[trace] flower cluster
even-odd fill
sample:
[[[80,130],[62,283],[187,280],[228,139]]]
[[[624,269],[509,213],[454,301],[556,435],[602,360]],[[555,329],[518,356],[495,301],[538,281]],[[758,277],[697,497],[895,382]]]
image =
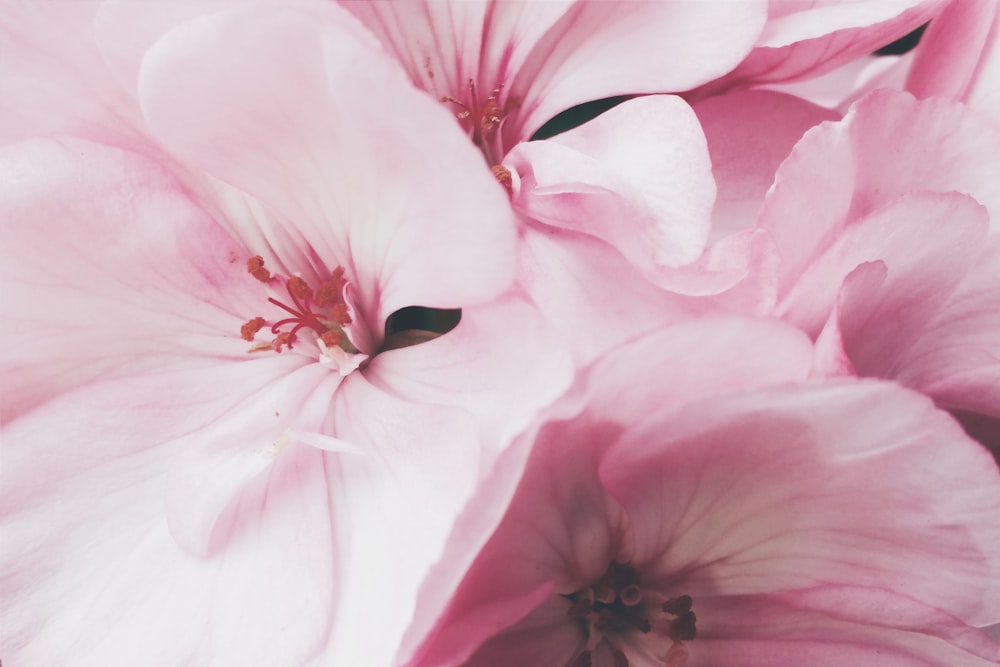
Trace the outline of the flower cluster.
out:
[[[0,658],[5,666],[563,667],[884,666],[986,667],[1000,662],[1000,4],[994,0],[523,1],[519,0],[40,0],[0,6],[0,272],[5,309],[0,386]]]

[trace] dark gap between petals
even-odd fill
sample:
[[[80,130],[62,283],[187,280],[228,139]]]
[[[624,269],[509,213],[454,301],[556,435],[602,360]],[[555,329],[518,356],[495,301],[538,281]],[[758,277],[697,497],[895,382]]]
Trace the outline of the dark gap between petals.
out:
[[[379,352],[415,345],[432,340],[453,330],[461,322],[461,309],[439,309],[420,306],[410,306],[399,309],[386,319],[384,340]]]
[[[898,55],[902,55],[914,49],[918,44],[929,23],[925,23],[909,33],[898,39],[875,51],[874,55],[881,56]]]
[[[632,97],[626,95],[606,98],[580,104],[561,112],[546,122],[529,138],[533,141],[547,139],[577,127],[591,120]]]

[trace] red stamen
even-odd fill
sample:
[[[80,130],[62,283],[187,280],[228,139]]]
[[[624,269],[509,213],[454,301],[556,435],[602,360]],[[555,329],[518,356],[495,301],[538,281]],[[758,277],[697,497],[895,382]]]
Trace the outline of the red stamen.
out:
[[[291,349],[298,338],[297,333],[304,328],[309,328],[329,347],[336,346],[353,353],[358,352],[342,329],[352,322],[343,293],[346,284],[343,267],[338,266],[331,274],[331,278],[321,284],[320,289],[314,293],[312,287],[301,277],[293,276],[284,281],[292,306],[269,296],[266,300],[291,316],[275,321],[269,328],[276,336],[269,346],[264,344],[263,350],[269,348],[279,352],[285,347]],[[263,259],[258,255],[247,261],[248,272],[262,282],[272,282],[272,275],[263,267]],[[257,332],[267,324],[263,317],[258,317],[247,322],[241,329],[241,334],[245,340],[252,341]],[[262,349],[259,343],[252,351]],[[282,331],[286,326],[292,330]]]

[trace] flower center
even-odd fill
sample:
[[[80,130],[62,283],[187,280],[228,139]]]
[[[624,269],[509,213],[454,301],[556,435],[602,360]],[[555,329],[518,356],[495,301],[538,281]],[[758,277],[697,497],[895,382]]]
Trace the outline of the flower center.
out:
[[[312,332],[322,352],[337,361],[338,368],[345,369],[340,362],[363,356],[350,339],[345,329],[353,322],[343,292],[347,284],[342,266],[336,267],[329,278],[321,283],[316,291],[300,276],[286,277],[274,274],[264,267],[264,260],[259,256],[253,256],[247,262],[248,272],[259,281],[271,287],[282,286],[287,294],[288,303],[271,296],[266,300],[283,311],[286,316],[273,322],[259,316],[251,319],[241,326],[242,339],[253,343],[249,351],[254,352],[268,350],[280,353],[284,347],[291,350],[300,339],[303,329]],[[256,340],[258,332],[267,326],[274,337],[268,342]]]
[[[638,574],[632,566],[612,561],[604,575],[590,586],[565,596],[571,603],[566,615],[578,621],[587,638],[585,645],[570,663],[570,667],[591,667],[594,653],[603,642],[613,655],[614,667],[628,667],[630,663],[626,654],[628,636],[636,632],[644,634],[654,633],[671,642],[663,660],[666,667],[681,667],[686,662],[687,649],[682,642],[695,639],[696,616],[691,609],[693,602],[691,596],[667,597],[655,590],[643,587]]]
[[[480,100],[474,81],[469,79],[467,95],[465,101],[459,97],[443,96],[440,101],[456,105],[460,109],[456,115],[463,126],[470,134],[472,141],[483,153],[495,177],[509,192],[511,187],[511,173],[500,164],[504,154],[500,129],[506,117],[512,109],[516,107],[516,102],[509,98],[502,102],[503,84],[496,86],[485,100]]]

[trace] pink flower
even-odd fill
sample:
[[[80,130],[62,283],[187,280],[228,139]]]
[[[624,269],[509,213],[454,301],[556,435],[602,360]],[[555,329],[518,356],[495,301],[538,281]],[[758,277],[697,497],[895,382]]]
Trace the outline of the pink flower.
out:
[[[445,608],[425,641],[414,646],[411,665],[557,665],[615,667],[756,665],[894,665],[987,666],[1000,659],[1000,645],[972,627],[1000,619],[1000,530],[995,519],[1000,506],[1000,475],[987,454],[926,399],[887,383],[860,381],[800,384],[809,371],[811,350],[803,334],[776,322],[707,319],[671,328],[615,351],[593,366],[565,399],[553,406],[510,452],[531,450],[517,489],[484,489],[484,513],[474,504],[468,512],[498,525],[471,564],[460,556],[471,544],[459,536],[423,592],[425,609]],[[492,518],[496,495],[512,498],[505,514]],[[443,603],[441,589],[455,592]]]
[[[709,3],[665,2],[606,3],[568,0],[541,3],[479,2],[454,2],[374,3],[345,0],[340,3],[360,18],[405,68],[412,80],[421,88],[450,105],[490,165],[498,165],[513,145],[526,140],[546,121],[559,112],[583,102],[623,94],[671,92],[689,89],[727,72],[747,53],[760,31],[764,18],[763,3],[756,0],[729,4],[724,9]]]
[[[515,270],[515,233],[507,200],[445,110],[418,93],[365,40],[322,11],[249,10],[216,14],[175,27],[145,53],[137,96],[150,129],[200,180],[138,152],[65,135],[12,145],[0,152],[4,302],[12,316],[3,334],[4,493],[0,505],[5,546],[0,568],[3,661],[12,665],[53,664],[387,664],[413,611],[418,583],[439,553],[455,517],[514,431],[567,383],[570,368],[536,313],[510,286]],[[438,310],[454,329],[439,337],[401,320],[400,311],[412,305]]]
[[[1000,310],[1000,277],[995,270],[998,247],[996,220],[1000,219],[1000,200],[995,184],[1000,176],[1000,134],[971,111],[942,100],[915,101],[907,95],[882,90],[857,103],[842,123],[824,125],[808,133],[777,171],[774,186],[762,205],[757,225],[772,232],[782,257],[776,314],[820,338],[821,370],[895,379],[934,398],[944,408],[976,414],[995,423],[1000,417],[1000,330],[995,314]],[[983,427],[983,442],[1000,453],[997,426]]]
[[[755,281],[771,288],[754,303],[737,304],[759,315],[775,315],[795,324],[818,341],[817,374],[852,374],[893,379],[934,398],[939,405],[955,412],[975,437],[1000,456],[1000,366],[1000,329],[995,314],[1000,311],[996,229],[1000,202],[995,184],[1000,176],[1000,136],[985,118],[963,106],[940,100],[915,101],[910,95],[883,90],[864,97],[839,122],[837,113],[778,92],[755,90],[727,94],[698,102],[694,108],[704,126],[719,190],[712,222],[720,237],[752,229],[772,239],[779,262],[762,266]],[[728,303],[725,310],[746,313]]]

